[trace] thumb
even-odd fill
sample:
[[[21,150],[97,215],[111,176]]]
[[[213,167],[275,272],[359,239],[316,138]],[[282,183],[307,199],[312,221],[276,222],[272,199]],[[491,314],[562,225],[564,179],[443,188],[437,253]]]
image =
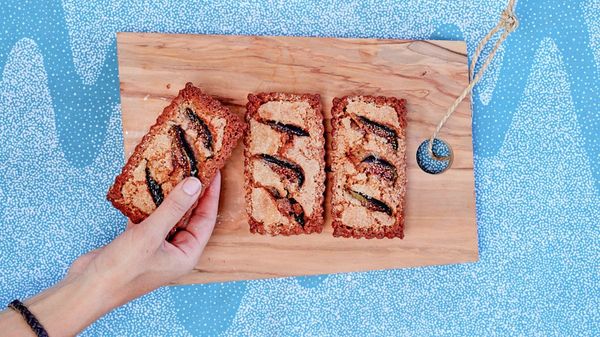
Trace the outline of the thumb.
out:
[[[193,205],[199,197],[202,187],[200,180],[194,177],[188,177],[178,184],[167,196],[158,208],[147,218],[142,223],[141,230],[145,232],[153,233],[152,237],[158,241],[164,240],[169,232]]]

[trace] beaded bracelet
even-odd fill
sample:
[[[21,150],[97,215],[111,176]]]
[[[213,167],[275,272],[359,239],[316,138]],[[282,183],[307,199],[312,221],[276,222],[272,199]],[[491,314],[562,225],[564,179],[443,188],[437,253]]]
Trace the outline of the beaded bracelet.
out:
[[[42,325],[37,319],[20,300],[16,299],[9,303],[7,307],[12,309],[19,313],[37,336],[40,337],[50,337]]]

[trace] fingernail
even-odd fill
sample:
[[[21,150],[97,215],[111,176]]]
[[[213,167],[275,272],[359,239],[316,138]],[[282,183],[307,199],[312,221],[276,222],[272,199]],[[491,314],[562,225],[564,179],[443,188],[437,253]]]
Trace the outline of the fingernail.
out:
[[[192,196],[199,192],[202,186],[200,180],[194,177],[190,177],[185,180],[185,181],[182,187],[183,191],[187,194],[191,196]]]

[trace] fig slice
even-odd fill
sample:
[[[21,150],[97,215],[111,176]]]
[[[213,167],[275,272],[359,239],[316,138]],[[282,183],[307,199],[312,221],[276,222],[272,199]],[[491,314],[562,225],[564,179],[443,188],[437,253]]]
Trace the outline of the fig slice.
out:
[[[146,183],[153,201],[154,203],[157,207],[161,204],[164,199],[164,197],[162,189],[160,185],[152,176],[149,167],[146,166],[145,171],[145,175]]]
[[[302,206],[293,198],[288,198],[289,201],[293,212],[294,219],[303,227],[304,227],[305,223],[304,217],[305,215]]]
[[[366,172],[372,174],[378,175],[382,178],[391,182],[395,182],[397,178],[397,171],[395,166],[386,160],[379,157],[371,154],[364,158],[360,163],[366,164]]]
[[[271,120],[267,120],[265,123],[268,125],[273,129],[279,132],[285,133],[289,135],[293,135],[303,137],[308,137],[310,133],[306,131],[300,127],[295,125],[282,123],[282,122]]]
[[[277,190],[273,188],[266,188],[267,190],[275,200],[277,207],[278,211],[287,217],[292,219],[302,227],[304,227],[305,223],[305,214],[302,206],[297,202],[295,198],[287,196],[285,197],[281,196]]]
[[[206,122],[199,117],[191,108],[186,108],[186,114],[188,118],[192,123],[196,129],[200,137],[202,138],[203,144],[211,153],[214,151],[213,144],[213,137],[211,132]]]
[[[390,144],[394,150],[398,150],[398,136],[396,131],[388,126],[379,123],[371,120],[363,116],[358,116],[358,118],[363,125],[364,125],[366,129],[372,132],[378,136],[386,139],[389,144]]]
[[[280,212],[288,217],[293,218],[293,220],[301,226],[304,227],[305,223],[305,218],[304,220],[305,215],[302,206],[292,197],[285,197],[283,198],[277,199],[277,207]]]
[[[380,212],[386,213],[387,215],[392,216],[392,209],[387,205],[383,202],[375,198],[349,188],[348,191],[352,197],[359,201],[361,204],[363,206],[370,210]]]
[[[178,125],[174,125],[171,129],[174,135],[174,144],[180,153],[181,153],[187,158],[187,162],[189,165],[188,172],[190,176],[198,177],[198,169],[197,165],[198,163],[196,159],[192,148],[185,137],[185,131]]]
[[[275,172],[290,181],[293,181],[297,183],[299,187],[302,187],[305,179],[304,173],[302,168],[298,165],[271,155],[265,154],[259,154],[257,157],[266,162],[269,167]]]

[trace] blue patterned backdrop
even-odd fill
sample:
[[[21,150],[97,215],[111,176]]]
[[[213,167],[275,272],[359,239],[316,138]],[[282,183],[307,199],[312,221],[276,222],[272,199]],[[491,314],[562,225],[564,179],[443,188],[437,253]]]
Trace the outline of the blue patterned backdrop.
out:
[[[481,261],[470,264],[389,271],[163,288],[110,313],[82,334],[88,336],[145,336],[408,335],[421,336],[498,335],[591,336],[600,334],[600,0],[566,1],[518,0],[517,9],[521,27],[507,39],[473,96],[473,120],[478,223]],[[466,39],[470,56],[478,42],[497,21],[506,1],[479,0],[333,1],[123,1],[14,1],[0,0],[0,303],[34,294],[60,279],[77,255],[104,244],[124,229],[125,219],[105,201],[105,192],[123,163],[115,32],[128,31],[228,34],[288,35],[425,39]]]

